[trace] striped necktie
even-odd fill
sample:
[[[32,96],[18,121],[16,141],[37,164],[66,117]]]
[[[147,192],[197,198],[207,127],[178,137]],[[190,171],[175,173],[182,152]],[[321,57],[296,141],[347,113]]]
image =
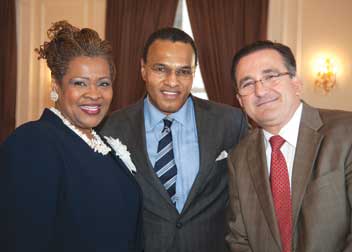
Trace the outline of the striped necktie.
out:
[[[172,140],[172,134],[171,129],[172,119],[166,117],[163,121],[164,121],[164,127],[162,131],[162,135],[160,140],[159,140],[157,152],[157,158],[154,167],[155,172],[167,191],[172,201],[175,205],[176,199],[175,195],[176,193],[176,180],[177,170],[175,161],[174,156]]]

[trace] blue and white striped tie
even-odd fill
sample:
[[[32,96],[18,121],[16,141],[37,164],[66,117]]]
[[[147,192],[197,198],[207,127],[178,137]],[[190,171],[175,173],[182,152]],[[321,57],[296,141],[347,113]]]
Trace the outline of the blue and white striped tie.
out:
[[[160,140],[159,140],[157,152],[157,158],[154,167],[154,169],[161,182],[164,186],[168,193],[172,201],[175,205],[176,199],[175,195],[176,193],[176,180],[177,170],[175,161],[174,156],[172,140],[172,136],[171,129],[172,119],[166,117],[163,121],[164,121],[164,127],[162,131],[162,135]]]

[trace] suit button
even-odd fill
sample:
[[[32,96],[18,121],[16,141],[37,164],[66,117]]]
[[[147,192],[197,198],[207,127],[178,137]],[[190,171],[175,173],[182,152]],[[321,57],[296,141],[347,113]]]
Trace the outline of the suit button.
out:
[[[178,221],[176,224],[176,226],[178,229],[182,228],[183,224],[182,223]]]

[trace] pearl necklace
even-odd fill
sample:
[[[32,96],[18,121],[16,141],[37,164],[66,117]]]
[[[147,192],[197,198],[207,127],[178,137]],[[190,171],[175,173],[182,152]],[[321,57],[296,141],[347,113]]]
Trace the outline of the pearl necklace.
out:
[[[111,148],[106,145],[102,140],[98,134],[92,129],[91,133],[92,133],[93,138],[91,139],[88,138],[87,135],[77,128],[62,115],[60,111],[55,108],[51,107],[50,110],[61,119],[63,123],[75,133],[85,142],[96,152],[100,153],[103,155],[107,155],[111,150]]]

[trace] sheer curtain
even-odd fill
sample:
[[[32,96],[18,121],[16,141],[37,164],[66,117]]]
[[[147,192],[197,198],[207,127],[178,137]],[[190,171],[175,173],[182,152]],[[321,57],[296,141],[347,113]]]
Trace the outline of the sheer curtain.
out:
[[[106,31],[106,39],[112,43],[117,71],[116,79],[113,85],[114,91],[114,98],[111,105],[111,110],[115,110],[126,106],[135,102],[143,96],[145,92],[145,87],[140,72],[140,61],[143,49],[144,43],[151,33],[160,28],[173,25],[178,1],[174,0],[107,0]]]
[[[0,143],[15,129],[16,110],[16,78],[17,72],[16,65],[17,67],[16,36],[16,21],[15,0],[0,0],[0,34],[3,36],[0,40]]]
[[[238,103],[233,90],[230,71],[232,58],[236,51],[246,44],[257,40],[266,38],[268,7],[269,0],[204,0],[186,0],[191,24],[196,44],[199,51],[199,55],[200,67],[206,91],[210,100],[224,103],[238,107]]]

